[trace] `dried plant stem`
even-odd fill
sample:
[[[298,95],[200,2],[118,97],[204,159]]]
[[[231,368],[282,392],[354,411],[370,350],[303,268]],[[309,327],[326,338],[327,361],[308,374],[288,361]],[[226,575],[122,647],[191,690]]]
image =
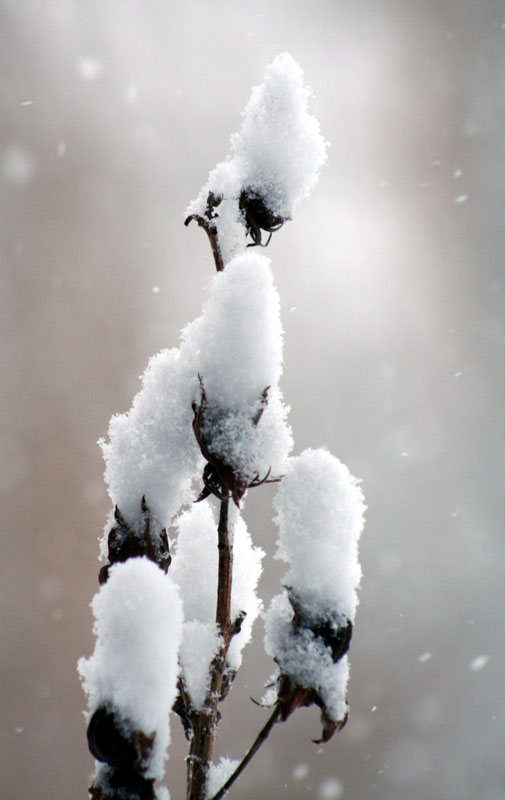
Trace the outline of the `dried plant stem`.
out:
[[[228,528],[229,499],[221,500],[218,530],[218,547],[219,555],[216,621],[222,644],[210,667],[210,685],[205,704],[205,710],[193,715],[192,723],[192,736],[187,765],[187,800],[205,800],[207,773],[211,758],[217,722],[217,709],[221,693],[229,645],[234,632],[232,628],[230,613],[231,601],[233,550]]]
[[[281,711],[278,705],[276,705],[270,717],[257,736],[254,742],[242,760],[223,786],[210,800],[221,800],[241,774],[257,752],[261,746],[267,739],[273,727],[279,719]]]
[[[218,526],[218,547],[219,553],[218,576],[218,588],[216,614],[216,623],[221,634],[225,640],[230,635],[231,623],[231,599],[232,577],[233,555],[233,546],[229,536],[228,523],[229,499],[221,500],[220,509],[220,514]]]
[[[186,227],[192,220],[196,221],[198,225],[204,229],[208,236],[212,251],[217,272],[224,271],[224,264],[219,244],[217,230],[211,220],[196,214],[191,214],[185,221]]]

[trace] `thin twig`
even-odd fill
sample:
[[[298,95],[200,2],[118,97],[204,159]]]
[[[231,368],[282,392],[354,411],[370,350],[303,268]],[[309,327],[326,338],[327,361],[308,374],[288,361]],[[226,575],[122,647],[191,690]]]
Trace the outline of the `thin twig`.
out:
[[[218,272],[224,270],[224,264],[218,241],[218,236],[216,226],[206,218],[196,214],[189,215],[184,223],[187,227],[191,221],[195,220],[199,226],[204,229],[208,236],[214,258],[216,269]]]
[[[261,730],[255,740],[253,744],[240,763],[222,787],[210,800],[221,800],[241,774],[257,752],[261,746],[267,739],[274,725],[279,721],[280,713],[280,707],[276,705],[273,712],[267,722]]]

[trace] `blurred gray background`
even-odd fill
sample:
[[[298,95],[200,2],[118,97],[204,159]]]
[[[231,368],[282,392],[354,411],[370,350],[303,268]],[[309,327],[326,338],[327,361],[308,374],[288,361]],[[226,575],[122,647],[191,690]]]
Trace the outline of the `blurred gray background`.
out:
[[[0,122],[2,397],[0,406],[2,523],[0,655],[0,796],[6,800],[85,798],[92,762],[85,743],[84,703],[75,663],[93,649],[89,603],[97,587],[98,543],[109,506],[96,439],[105,434],[111,414],[128,409],[149,356],[164,347],[177,346],[180,328],[199,313],[213,265],[207,238],[197,227],[183,228],[184,209],[225,153],[250,92],[275,54],[287,49],[299,62],[316,94],[311,107],[332,147],[317,189],[269,246],[283,309],[286,361],[283,382],[298,450],[326,444],[362,480],[370,511],[361,549],[364,578],[351,658],[351,718],[346,729],[322,749],[309,742],[319,733],[318,712],[304,709],[278,728],[234,791],[235,798],[314,798],[318,800],[501,800],[505,799],[503,448],[504,324],[505,4],[488,0],[356,0],[269,0],[170,3],[166,0],[2,0],[0,26]],[[267,713],[252,704],[273,670],[262,649],[262,626],[260,622],[228,701],[216,753],[238,758],[253,739]],[[253,537],[273,556],[276,533],[270,522],[272,487],[250,492],[245,510]],[[183,797],[185,741],[175,718],[167,781],[174,799]],[[269,559],[260,588],[265,603],[277,590],[284,566]]]

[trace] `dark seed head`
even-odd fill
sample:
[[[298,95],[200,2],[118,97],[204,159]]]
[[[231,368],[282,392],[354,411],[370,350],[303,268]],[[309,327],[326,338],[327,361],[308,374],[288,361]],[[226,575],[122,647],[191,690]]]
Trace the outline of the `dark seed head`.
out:
[[[273,213],[262,196],[250,189],[246,189],[242,191],[239,200],[239,208],[243,212],[246,226],[247,232],[252,238],[255,245],[262,246],[262,230],[271,234],[276,231],[282,226],[286,219]]]

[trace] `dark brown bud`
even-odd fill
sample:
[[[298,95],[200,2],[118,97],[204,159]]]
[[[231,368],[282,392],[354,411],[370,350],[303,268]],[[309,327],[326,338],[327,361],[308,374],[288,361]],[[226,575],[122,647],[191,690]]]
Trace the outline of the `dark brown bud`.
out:
[[[266,201],[258,192],[249,188],[243,190],[239,198],[239,207],[243,214],[248,235],[250,235],[253,241],[252,246],[267,246],[270,240],[272,233],[280,229],[286,220],[285,218],[273,213]],[[262,243],[262,230],[270,234],[265,244]]]

